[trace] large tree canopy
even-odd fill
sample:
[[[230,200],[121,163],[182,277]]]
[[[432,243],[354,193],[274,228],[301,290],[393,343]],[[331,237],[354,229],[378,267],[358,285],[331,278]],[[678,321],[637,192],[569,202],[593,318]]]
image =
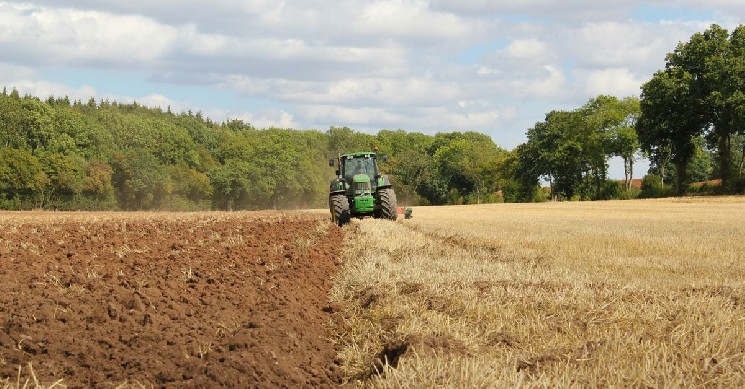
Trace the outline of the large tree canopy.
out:
[[[519,151],[521,175],[531,175],[520,180],[524,183],[535,182],[542,178],[550,184],[553,198],[568,199],[575,197],[587,199],[597,199],[608,198],[607,182],[608,159],[614,156],[620,156],[624,158],[627,174],[627,182],[630,177],[638,142],[633,127],[639,114],[638,99],[630,97],[621,100],[613,96],[602,96],[592,99],[578,109],[571,111],[553,111],[547,114],[544,121],[537,124],[527,132],[528,141]]]
[[[641,113],[637,126],[637,130],[643,150],[650,154],[653,160],[664,166],[666,160],[671,160],[675,166],[678,190],[683,191],[689,181],[688,166],[696,151],[695,138],[705,134],[711,147],[717,151],[719,167],[718,171],[726,186],[730,184],[735,172],[735,165],[732,160],[733,138],[745,130],[745,26],[740,25],[730,34],[718,25],[712,25],[710,29],[693,35],[688,42],[681,42],[672,53],[667,54],[665,69],[656,72],[651,80],[642,86]]]

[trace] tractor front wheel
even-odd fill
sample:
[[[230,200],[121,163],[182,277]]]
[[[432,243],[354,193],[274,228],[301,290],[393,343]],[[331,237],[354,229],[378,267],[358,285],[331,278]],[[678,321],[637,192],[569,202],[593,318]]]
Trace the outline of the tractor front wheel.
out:
[[[396,220],[397,218],[397,201],[395,193],[392,188],[385,188],[378,191],[379,195],[379,199],[381,206],[380,213],[380,217],[385,219]]]
[[[332,220],[335,223],[341,226],[349,222],[351,218],[348,201],[345,195],[341,194],[336,195],[331,195],[329,198],[329,202]]]

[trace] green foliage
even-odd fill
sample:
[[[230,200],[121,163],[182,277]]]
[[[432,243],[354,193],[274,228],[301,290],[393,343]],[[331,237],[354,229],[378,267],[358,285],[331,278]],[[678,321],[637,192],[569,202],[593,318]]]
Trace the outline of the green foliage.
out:
[[[81,158],[77,156],[69,156],[59,153],[49,153],[43,152],[39,159],[46,178],[43,188],[40,207],[63,208],[63,204],[71,200],[82,192],[84,185],[84,167],[85,161]]]
[[[425,204],[432,205],[499,202],[504,201],[503,195],[498,194],[504,186],[513,182],[513,174],[500,174],[502,159],[508,152],[498,147],[489,136],[474,132],[437,133],[434,137],[416,133],[383,130],[378,135],[382,154],[388,154],[389,150],[394,152],[388,163],[380,163],[383,171],[392,174],[396,185],[397,196],[400,204]]]
[[[485,183],[488,188],[492,188],[496,191],[491,194],[495,196],[494,202],[516,202],[520,201],[519,194],[519,185],[517,177],[517,170],[519,162],[519,157],[516,151],[506,151],[484,163],[483,172],[485,179]]]
[[[703,132],[703,124],[700,120],[701,116],[695,103],[695,97],[691,95],[690,90],[687,84],[691,82],[692,76],[678,69],[657,72],[651,80],[642,86],[641,116],[637,125],[637,131],[642,148],[646,152],[651,155],[653,160],[661,166],[669,161],[675,165],[677,176],[676,185],[679,189],[683,187],[687,178],[687,167],[695,151],[695,146],[692,139]]]
[[[665,166],[667,160],[671,160],[676,170],[676,186],[678,193],[684,192],[690,179],[689,166],[696,153],[695,139],[703,134],[717,154],[717,173],[724,181],[723,186],[729,189],[730,183],[737,173],[733,157],[733,138],[742,132],[745,127],[745,26],[740,25],[731,33],[715,24],[704,32],[694,34],[688,42],[681,42],[672,53],[667,54],[665,69],[657,72],[650,81],[644,84],[641,105],[642,114],[637,127],[642,148],[651,155],[659,166]]]
[[[111,166],[103,162],[91,161],[85,166],[85,177],[83,183],[83,196],[76,199],[75,204],[77,208],[91,210],[97,210],[114,209],[116,205],[112,180],[113,174],[113,170]]]
[[[112,182],[116,191],[118,204],[123,210],[144,210],[157,208],[166,195],[170,192],[170,180],[166,169],[150,151],[142,149],[132,149],[124,153],[116,153],[112,160]]]
[[[653,198],[662,197],[663,193],[662,181],[660,177],[653,174],[649,174],[644,177],[642,181],[640,197],[643,198]]]
[[[433,137],[417,133],[407,133],[401,137],[402,131],[393,132],[384,130],[378,134],[381,153],[390,157],[388,163],[379,161],[380,167],[384,173],[393,175],[396,186],[396,193],[400,204],[444,204],[447,184],[438,177],[433,158],[429,151],[433,141]]]
[[[229,159],[224,164],[212,169],[209,174],[214,189],[213,196],[213,203],[216,208],[228,210],[232,210],[235,203],[242,198],[246,198],[251,188],[251,184],[250,180],[251,168],[247,162],[239,159]]]
[[[28,150],[3,147],[0,151],[0,206],[4,209],[26,209],[40,206],[44,189],[48,181],[44,173],[42,165]]]
[[[687,178],[681,183],[687,188],[691,182],[700,182],[713,179],[717,172],[715,172],[716,164],[714,153],[708,149],[704,137],[699,136],[692,139],[694,149],[690,160],[686,168]],[[678,182],[678,178],[677,171],[671,161],[668,161],[667,166],[662,170],[659,165],[655,163],[650,166],[650,173],[659,175],[664,178],[663,183]]]
[[[213,193],[213,189],[208,175],[191,168],[182,162],[180,164],[168,166],[167,169],[170,181],[172,185],[170,194],[192,202],[196,205],[210,199]],[[194,208],[193,204],[185,208]]]
[[[691,194],[706,195],[713,195],[722,193],[722,189],[721,182],[718,180],[714,181],[709,181],[699,182],[693,183],[688,186],[687,193]]]
[[[349,152],[366,151],[371,150],[376,144],[376,140],[375,136],[355,132],[351,129],[347,127],[331,127],[326,133],[328,137],[328,149],[330,154],[335,156],[340,154]]]
[[[514,151],[517,157],[517,161],[514,172],[518,189],[517,196],[520,202],[530,202],[535,200],[539,187],[539,178],[542,174],[542,164],[538,162],[539,154],[537,142],[529,141],[518,146]]]
[[[633,171],[634,156],[638,149],[638,141],[633,130],[639,110],[638,101],[634,98],[619,99],[609,96],[598,96],[580,108],[572,111],[553,111],[547,114],[544,121],[537,124],[527,132],[528,141],[516,150],[519,156],[516,170],[522,187],[520,198],[525,201],[532,201],[536,196],[535,188],[540,180],[548,181],[551,188],[551,196],[555,199],[577,199],[581,200],[614,198],[619,194],[608,186],[607,181],[608,157],[619,156],[624,158],[628,181]],[[609,190],[615,194],[609,196]]]
[[[607,200],[616,199],[620,197],[624,190],[622,184],[617,181],[613,180],[606,180],[603,182],[602,189],[600,199],[603,200]]]

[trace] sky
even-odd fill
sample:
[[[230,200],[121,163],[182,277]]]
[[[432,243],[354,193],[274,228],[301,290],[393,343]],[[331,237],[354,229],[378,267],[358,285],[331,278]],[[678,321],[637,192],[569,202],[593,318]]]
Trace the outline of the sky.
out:
[[[490,135],[496,144],[509,150],[526,141],[525,132],[552,110],[574,110],[598,95],[639,96],[641,85],[663,66],[666,53],[673,51],[678,43],[716,23],[729,30],[744,22],[745,0],[636,1],[632,0],[534,0],[512,1],[490,0],[344,0],[209,0],[72,0],[0,1],[0,86],[38,97],[65,96],[85,102],[90,99],[137,103],[178,112],[192,110],[218,122],[238,118],[259,128],[273,127],[326,130],[335,125],[373,134],[383,129],[428,133],[474,130]],[[617,161],[611,163],[611,175],[623,177]]]

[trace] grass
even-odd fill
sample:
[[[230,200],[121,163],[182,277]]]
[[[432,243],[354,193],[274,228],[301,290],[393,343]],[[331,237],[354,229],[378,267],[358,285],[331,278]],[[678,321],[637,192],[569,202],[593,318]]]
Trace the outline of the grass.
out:
[[[742,387],[745,383],[745,287],[745,197],[702,198],[690,198],[613,202],[521,204],[414,208],[414,218],[393,223],[369,219],[354,221],[347,229],[343,269],[336,280],[331,299],[347,303],[347,319],[339,330],[340,356],[349,381],[363,386],[385,387],[686,386]]]

